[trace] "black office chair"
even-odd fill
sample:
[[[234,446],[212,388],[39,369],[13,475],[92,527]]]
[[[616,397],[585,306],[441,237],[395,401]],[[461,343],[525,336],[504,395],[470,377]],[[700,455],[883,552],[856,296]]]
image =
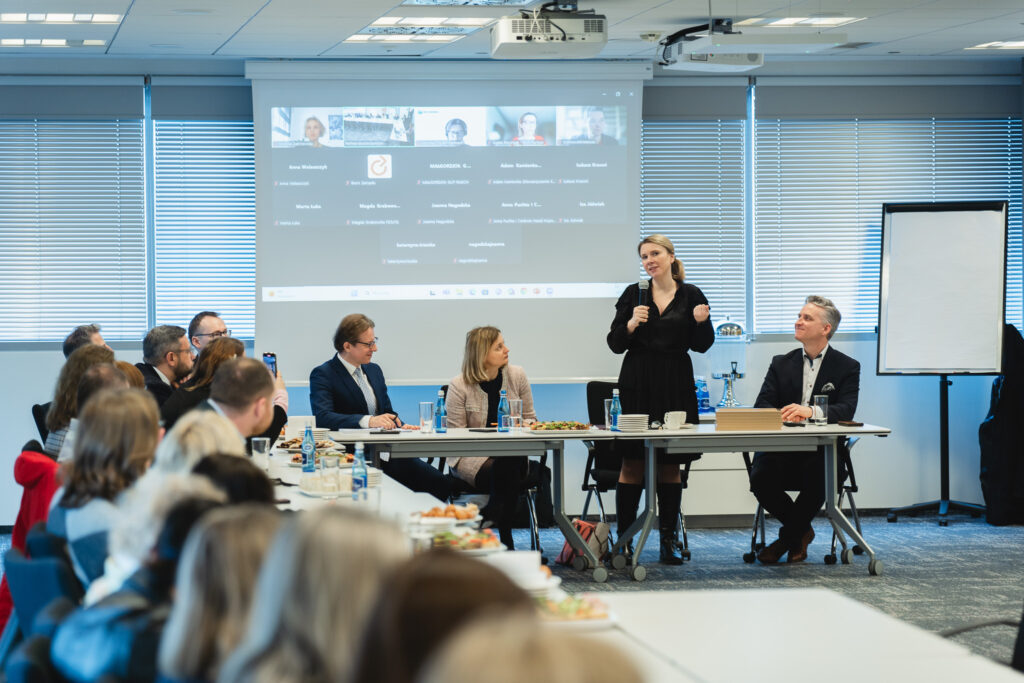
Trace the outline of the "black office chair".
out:
[[[849,504],[851,516],[858,533],[862,535],[862,528],[858,510],[853,495],[859,491],[850,455],[851,450],[861,437],[851,437],[840,443],[837,455],[839,482],[837,505],[841,510],[845,496]],[[750,552],[744,553],[743,560],[747,563],[755,563],[758,552],[766,546],[766,537],[765,524],[766,512],[759,503],[755,513],[752,531]],[[830,552],[824,556],[824,563],[831,565],[841,559],[843,564],[851,563],[853,555],[861,555],[865,551],[857,544],[848,549],[845,540],[840,539],[833,528]],[[743,456],[749,479],[752,465],[751,453],[744,451]],[[837,556],[837,543],[842,543],[842,552]]]
[[[591,441],[586,443],[588,450],[588,457],[581,489],[587,493],[581,517],[586,517],[592,496],[596,496],[602,522],[606,521],[605,512],[601,494],[615,488],[621,467],[622,454],[616,453],[614,441]],[[604,400],[612,398],[612,390],[618,385],[614,383],[601,381],[588,381],[586,388],[588,419],[591,424],[604,424]],[[680,533],[679,547],[684,560],[691,560],[684,514],[681,505],[678,515],[678,526]],[[683,488],[687,488],[689,474],[692,462],[697,459],[698,455],[682,463],[681,477]]]
[[[41,440],[44,444],[48,435],[48,430],[46,426],[46,417],[50,407],[50,403],[44,404],[33,404],[31,408],[32,416],[39,432],[41,436]]]

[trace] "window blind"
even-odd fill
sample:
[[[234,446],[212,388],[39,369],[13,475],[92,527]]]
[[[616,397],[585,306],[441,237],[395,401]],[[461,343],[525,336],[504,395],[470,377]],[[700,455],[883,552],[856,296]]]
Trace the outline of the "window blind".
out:
[[[100,323],[106,339],[141,339],[147,328],[143,135],[142,120],[122,119],[84,121],[0,120],[0,341],[62,340],[77,324]]]
[[[962,120],[807,120],[757,119],[755,126],[754,259],[754,330],[761,333],[789,332],[806,295],[819,294],[833,299],[843,315],[841,331],[874,331],[877,321],[881,204],[916,201],[1009,200],[1007,320],[1020,325],[1022,316],[1021,249],[1021,120],[1016,118]]]
[[[740,120],[709,120],[705,121],[644,121],[642,129],[641,173],[641,232],[643,236],[658,233],[666,235],[674,244],[677,257],[685,264],[686,280],[702,289],[712,307],[712,319],[716,324],[728,317],[746,326],[743,154],[744,122]]]
[[[253,338],[255,329],[255,198],[253,126],[251,122],[158,121],[154,122],[155,152],[154,200],[156,324],[176,324],[184,326],[201,310],[218,311],[235,337]]]

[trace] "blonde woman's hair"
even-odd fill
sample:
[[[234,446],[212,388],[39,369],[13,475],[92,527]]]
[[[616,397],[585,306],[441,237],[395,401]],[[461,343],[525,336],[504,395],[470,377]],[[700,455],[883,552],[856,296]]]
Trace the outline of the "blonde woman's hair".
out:
[[[112,501],[143,474],[152,462],[159,438],[159,412],[155,401],[146,390],[125,388],[121,389],[104,389],[94,394],[80,411],[72,459],[64,468],[64,490],[60,503],[65,507],[80,507],[96,497]]]
[[[638,245],[637,249],[639,254],[641,249],[644,244],[653,244],[664,248],[674,259],[671,268],[671,272],[673,279],[682,282],[685,278],[685,270],[681,261],[675,257],[675,251],[674,246],[670,240],[665,236],[661,234],[653,234],[644,238]]]
[[[279,530],[261,571],[247,631],[235,652],[223,666],[217,680],[222,683],[299,681],[325,683],[348,679],[369,615],[392,571],[409,556],[408,541],[397,526],[377,516],[338,507],[325,507],[296,515]]]
[[[470,330],[466,336],[466,343],[461,375],[464,382],[469,385],[480,383],[488,379],[484,366],[484,360],[492,347],[501,334],[500,330],[493,326],[482,326]]]
[[[160,672],[165,676],[181,680],[214,680],[222,664],[239,643],[246,627],[260,567],[281,521],[281,516],[275,508],[265,505],[245,504],[214,510],[205,515],[190,533],[183,550],[176,577],[174,605],[162,636],[158,660]]]
[[[145,560],[155,544],[169,512],[177,503],[185,499],[202,499],[220,503],[227,502],[226,494],[205,477],[194,475],[163,475],[152,468],[122,495],[118,502],[118,513],[109,535],[108,547],[110,557],[141,565]]]
[[[214,411],[206,410],[191,410],[179,419],[157,447],[153,468],[162,473],[188,473],[205,456],[218,453],[245,456],[244,442],[234,424]]]
[[[610,644],[553,628],[545,628],[535,617],[493,612],[468,624],[452,637],[426,666],[416,683],[475,683],[482,679],[481,672],[486,672],[487,683],[518,683],[522,681],[557,681],[561,683],[604,683],[639,682],[644,680],[640,670],[622,650]]]

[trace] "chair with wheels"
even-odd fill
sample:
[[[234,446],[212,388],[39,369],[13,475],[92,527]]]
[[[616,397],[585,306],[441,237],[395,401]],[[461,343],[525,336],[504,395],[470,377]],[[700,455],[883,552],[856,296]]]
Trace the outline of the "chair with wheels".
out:
[[[50,403],[44,404],[33,404],[31,408],[32,416],[41,437],[41,440],[44,444],[48,435],[48,430],[46,426],[46,417],[50,407]]]
[[[849,501],[850,515],[858,532],[862,534],[861,522],[853,494],[859,491],[850,455],[854,445],[858,442],[860,437],[851,437],[840,442],[837,455],[839,481],[837,507],[842,508],[844,497]],[[760,503],[756,510],[752,527],[750,551],[742,555],[745,563],[754,563],[760,550],[766,547],[766,536],[765,525],[766,513]],[[840,538],[833,529],[832,534],[830,552],[824,556],[824,564],[835,564],[840,558],[843,564],[851,563],[853,555],[861,555],[865,551],[857,544],[848,549],[845,540]],[[751,473],[752,459],[750,452],[744,452],[742,455],[749,479]],[[837,555],[837,547],[839,543],[843,544],[841,552]]]

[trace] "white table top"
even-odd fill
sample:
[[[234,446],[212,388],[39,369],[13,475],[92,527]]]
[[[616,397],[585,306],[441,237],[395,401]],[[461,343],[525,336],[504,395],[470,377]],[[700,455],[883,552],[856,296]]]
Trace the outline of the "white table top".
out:
[[[821,588],[626,592],[599,594],[619,617],[619,628],[649,648],[652,656],[671,661],[692,680],[715,682],[754,680],[761,682],[880,681],[915,680],[944,681],[1023,681],[1024,677],[1006,667],[974,654],[962,646],[887,615],[843,595]]]

